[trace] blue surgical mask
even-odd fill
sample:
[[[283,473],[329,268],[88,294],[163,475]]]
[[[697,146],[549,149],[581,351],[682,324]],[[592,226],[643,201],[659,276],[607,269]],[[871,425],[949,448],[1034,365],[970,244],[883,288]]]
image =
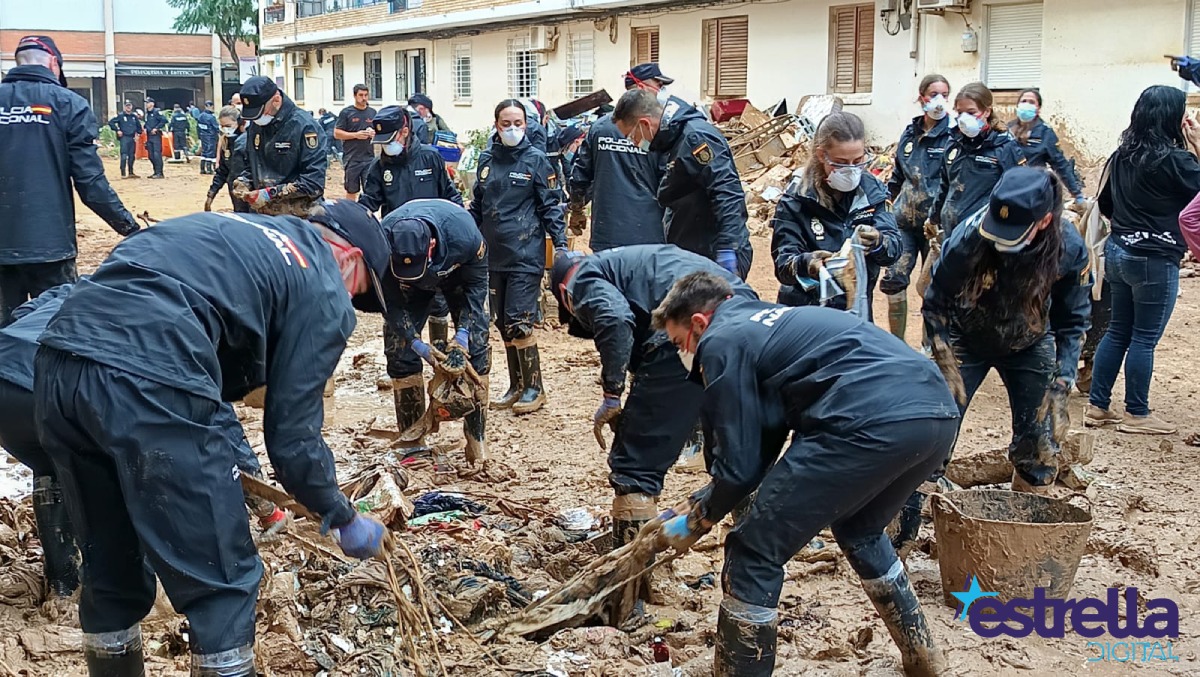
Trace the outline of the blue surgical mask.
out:
[[[1019,103],[1016,109],[1017,118],[1022,122],[1029,122],[1035,119],[1038,114],[1038,105],[1028,102]]]
[[[568,165],[572,164],[575,157],[575,151],[567,151],[563,153],[563,158]]]
[[[389,156],[397,156],[402,154],[404,150],[404,145],[402,142],[394,140],[384,145],[383,150],[384,153]]]

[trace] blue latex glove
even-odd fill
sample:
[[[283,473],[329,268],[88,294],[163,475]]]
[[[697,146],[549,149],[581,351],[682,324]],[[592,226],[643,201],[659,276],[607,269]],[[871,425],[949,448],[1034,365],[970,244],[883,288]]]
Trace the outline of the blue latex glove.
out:
[[[699,535],[693,533],[688,524],[689,515],[678,515],[667,520],[663,525],[661,531],[661,538],[663,543],[678,550],[685,550],[693,544]]]
[[[738,275],[737,264],[737,258],[734,250],[723,249],[716,252],[716,263],[734,275]]]
[[[412,345],[412,349],[424,360],[431,365],[436,365],[436,362],[432,354],[430,345],[419,339],[415,339]]]
[[[1080,205],[1087,205],[1087,198],[1082,195],[1075,197],[1075,204]]]
[[[621,412],[621,402],[619,396],[605,394],[601,405],[595,412],[593,420],[596,425],[603,425],[611,420]]]
[[[350,523],[334,530],[335,538],[346,555],[360,559],[368,559],[383,553],[386,528],[376,517],[359,514]]]
[[[469,331],[465,328],[459,328],[454,335],[454,342],[458,344],[464,352],[468,352],[469,342]]]

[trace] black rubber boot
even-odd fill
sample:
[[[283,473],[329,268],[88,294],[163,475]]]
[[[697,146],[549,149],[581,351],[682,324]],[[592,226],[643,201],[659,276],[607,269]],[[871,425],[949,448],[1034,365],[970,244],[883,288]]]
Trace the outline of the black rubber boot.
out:
[[[393,392],[398,431],[402,434],[421,420],[425,413],[426,406],[425,387],[423,375],[418,374],[393,380]],[[423,435],[422,438],[411,443],[410,446],[417,448],[425,446]]]
[[[257,673],[254,664],[254,653],[252,645],[213,654],[191,655],[191,677],[256,677]]]
[[[516,414],[528,414],[538,410],[545,404],[545,398],[540,367],[540,356],[538,347],[535,343],[525,348],[517,348],[517,353],[523,389],[517,400],[512,406],[512,411]]]
[[[900,293],[888,295],[888,319],[890,332],[901,340],[905,340],[906,329],[908,314],[908,309],[907,292],[900,292]]]
[[[488,390],[488,376],[482,376],[483,383],[476,393],[479,408],[463,417],[463,429],[466,442],[465,451],[466,460],[471,464],[482,463],[488,461],[488,451],[486,441],[486,401]]]
[[[904,672],[909,677],[932,677],[943,674],[946,669],[946,661],[941,649],[936,645],[918,600],[903,566],[898,560],[883,578],[862,581],[863,587],[888,629],[901,654]]]
[[[145,673],[142,651],[142,638],[139,625],[126,630],[108,633],[84,633],[84,652],[89,677],[144,677]]]
[[[448,347],[449,327],[449,317],[430,317],[428,323],[429,337],[431,345],[444,353]]]
[[[72,528],[57,480],[49,476],[36,476],[33,482],[33,510],[44,555],[44,574],[50,593],[60,597],[69,597],[79,586],[77,550]]]
[[[521,395],[522,387],[521,373],[517,349],[510,343],[505,343],[506,359],[510,382],[509,388],[502,398],[491,403],[490,407],[497,410],[510,409]]]
[[[778,615],[776,609],[747,604],[726,595],[721,604],[718,617],[713,669],[714,677],[768,677],[772,674],[775,663]]]

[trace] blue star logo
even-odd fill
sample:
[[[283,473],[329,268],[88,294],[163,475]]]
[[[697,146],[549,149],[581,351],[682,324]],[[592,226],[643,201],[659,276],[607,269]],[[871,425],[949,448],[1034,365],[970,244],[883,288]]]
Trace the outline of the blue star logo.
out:
[[[962,592],[956,592],[950,593],[959,600],[961,604],[961,608],[959,612],[956,616],[956,620],[964,620],[968,618],[968,612],[971,605],[980,598],[985,597],[994,597],[998,596],[998,592],[990,592],[982,591],[977,578],[969,575],[967,589]]]

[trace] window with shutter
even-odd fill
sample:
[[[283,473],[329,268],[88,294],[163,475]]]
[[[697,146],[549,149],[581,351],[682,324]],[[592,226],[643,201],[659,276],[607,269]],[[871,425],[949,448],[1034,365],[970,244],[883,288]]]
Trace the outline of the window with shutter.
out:
[[[1041,76],[1041,57],[1043,6],[1041,2],[1027,4],[1007,5],[992,5],[987,8],[984,82],[992,90],[1017,89],[1039,85]]]
[[[704,49],[703,59],[705,95],[717,99],[737,98],[746,96],[746,89],[748,62],[748,16],[737,16],[706,20],[703,25]]]
[[[381,52],[377,51],[364,53],[364,72],[365,76],[364,81],[368,89],[369,97],[371,100],[378,101],[383,98],[382,91],[382,59]]]
[[[471,46],[470,42],[461,42],[453,44],[453,74],[454,100],[458,102],[469,102],[472,97]]]
[[[632,43],[631,67],[638,64],[652,62],[657,63],[659,59],[659,28],[655,27],[632,28]]]
[[[1189,11],[1190,17],[1189,28],[1186,51],[1188,55],[1195,55],[1200,49],[1200,0],[1189,0]]]
[[[830,7],[829,65],[829,89],[831,93],[868,93],[872,91],[873,79],[874,3]]]

